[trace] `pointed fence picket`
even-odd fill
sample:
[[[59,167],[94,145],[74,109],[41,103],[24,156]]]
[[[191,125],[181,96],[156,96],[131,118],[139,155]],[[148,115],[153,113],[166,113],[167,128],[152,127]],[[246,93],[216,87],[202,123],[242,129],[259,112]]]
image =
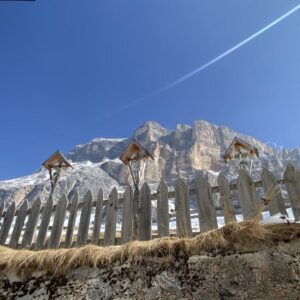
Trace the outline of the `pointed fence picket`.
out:
[[[176,182],[175,189],[175,203],[176,219],[177,233],[179,237],[185,237],[192,236],[192,231],[190,214],[189,193],[187,184],[185,183],[183,179],[179,178]]]
[[[158,237],[162,237],[170,235],[169,234],[169,215],[168,194],[168,190],[167,186],[164,181],[161,181],[158,187],[157,192],[157,219],[158,233]]]
[[[225,223],[234,222],[236,222],[236,216],[234,211],[233,202],[233,200],[232,202],[233,197],[230,190],[230,186],[228,181],[226,177],[221,173],[218,177],[218,182],[220,195],[220,199],[223,211]]]
[[[65,218],[67,205],[68,201],[65,195],[63,195],[60,199],[57,208],[55,212],[52,228],[51,233],[49,244],[49,248],[54,249],[59,248],[60,244],[61,236],[62,231]]]
[[[83,200],[83,206],[81,212],[79,227],[77,237],[77,246],[80,247],[85,245],[87,241],[88,237],[89,226],[92,208],[92,195],[90,191],[88,191]]]
[[[201,176],[197,176],[196,179],[196,195],[198,206],[198,214],[199,218],[200,230],[202,232],[208,231],[210,230],[218,227],[217,222],[216,215],[212,193],[211,187],[207,179]]]
[[[115,244],[116,226],[117,208],[118,194],[116,188],[114,188],[110,194],[109,197],[107,205],[107,212],[105,228],[104,241],[104,245],[113,245]]]
[[[53,200],[52,196],[50,196],[45,204],[43,212],[40,226],[35,247],[36,250],[40,250],[44,248],[46,238],[49,224],[51,216],[52,209],[53,205]]]
[[[5,245],[6,240],[8,236],[11,225],[12,224],[15,212],[15,202],[13,202],[8,208],[4,217],[4,218],[0,232],[0,245]]]
[[[256,195],[256,190],[255,185],[253,180],[245,169],[242,168],[240,172],[239,176],[237,180],[237,189],[241,207],[244,218],[245,219],[250,219],[254,217],[255,217],[258,212],[260,207],[260,203]]]
[[[77,211],[79,198],[78,192],[76,192],[74,196],[70,207],[68,224],[67,228],[65,241],[64,246],[65,248],[69,248],[72,246],[73,240],[73,236],[76,219],[77,215]]]
[[[89,190],[80,202],[78,192],[69,203],[64,194],[54,206],[51,195],[42,208],[39,198],[29,207],[25,199],[17,209],[13,201],[5,211],[3,202],[0,207],[0,244],[15,248],[23,248],[40,250],[48,247],[55,249],[61,246],[69,248],[74,245],[83,246],[89,243],[111,245],[128,242],[135,239],[150,240],[156,233],[152,231],[152,218],[151,201],[157,201],[157,209],[156,220],[157,224],[157,236],[162,237],[174,234],[180,237],[188,237],[193,236],[191,218],[198,217],[201,232],[217,228],[217,221],[216,216],[224,216],[225,223],[236,221],[236,209],[241,209],[244,219],[255,217],[259,211],[265,209],[272,215],[279,213],[286,214],[286,207],[291,207],[297,221],[300,217],[300,173],[293,165],[289,164],[286,169],[282,180],[276,180],[274,175],[266,169],[262,169],[261,180],[254,182],[250,175],[242,169],[235,183],[229,183],[226,177],[221,173],[218,178],[218,186],[211,187],[207,179],[201,176],[195,177],[195,187],[190,189],[184,179],[177,179],[174,191],[168,191],[167,185],[162,181],[157,188],[157,193],[151,194],[149,186],[146,182],[140,192],[134,191],[128,186],[120,199],[115,187],[111,192],[108,199],[103,199],[103,192],[101,188],[95,200]],[[266,208],[257,196],[256,188],[263,188],[265,196],[272,194],[272,190],[278,191]],[[122,208],[122,221],[121,238],[116,237],[117,208],[120,203]],[[197,214],[190,215],[190,197],[195,197],[197,205]],[[176,217],[176,232],[170,230],[170,213],[172,218]],[[175,199],[175,215],[169,211],[169,199]],[[284,199],[278,186],[286,185],[288,199]],[[216,206],[214,199],[215,193],[219,194],[221,207]],[[100,229],[105,217],[105,223],[104,238],[101,239]],[[237,191],[238,202],[233,203],[232,191]],[[64,228],[64,221],[68,214],[68,224]],[[80,219],[78,229],[76,220],[80,214]],[[52,216],[54,218],[53,223],[49,225]],[[92,231],[89,237],[89,230],[92,226]],[[65,241],[61,243],[65,235]]]
[[[152,236],[151,233],[151,191],[147,183],[144,183],[141,190],[140,197],[139,220],[139,240],[150,240]]]
[[[96,245],[100,244],[99,243],[99,238],[101,226],[102,216],[103,197],[103,191],[104,190],[100,189],[97,196],[96,204],[94,221],[93,232],[92,243]]]
[[[129,185],[125,190],[124,195],[122,221],[122,229],[121,233],[122,243],[126,243],[132,240],[133,238],[133,193],[132,189]]]
[[[264,168],[262,172],[261,178],[265,193],[266,194],[272,193],[276,188],[279,188],[279,193],[275,194],[273,197],[272,201],[269,203],[268,208],[269,211],[271,216],[277,214],[277,213],[286,214],[286,211],[284,201],[281,194],[280,189],[274,175],[268,170]]]
[[[18,243],[21,233],[25,221],[28,205],[27,200],[25,199],[20,206],[18,215],[17,216],[14,227],[13,226],[13,231],[10,238],[9,247],[14,248],[16,248],[18,244]]]
[[[31,208],[26,226],[26,227],[22,241],[22,248],[30,248],[32,244],[32,241],[39,217],[40,210],[41,206],[41,201],[39,197],[32,205]]]

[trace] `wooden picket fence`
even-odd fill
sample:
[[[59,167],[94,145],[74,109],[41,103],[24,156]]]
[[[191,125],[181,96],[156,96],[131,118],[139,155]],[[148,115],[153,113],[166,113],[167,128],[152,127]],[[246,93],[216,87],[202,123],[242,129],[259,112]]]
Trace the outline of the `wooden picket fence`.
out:
[[[261,180],[255,183],[245,170],[241,170],[235,184],[230,184],[224,175],[220,174],[218,180],[218,186],[212,187],[204,177],[199,176],[195,178],[194,188],[190,189],[185,181],[179,178],[176,182],[174,191],[169,191],[163,180],[158,186],[157,193],[151,194],[149,186],[145,183],[139,193],[133,192],[129,186],[120,198],[115,187],[111,192],[108,199],[103,199],[103,193],[101,188],[95,200],[89,190],[80,203],[77,193],[69,204],[67,198],[64,194],[55,205],[51,195],[43,207],[39,198],[29,208],[26,199],[21,203],[17,209],[14,202],[4,211],[3,203],[0,209],[1,222],[0,237],[0,244],[19,249],[22,248],[38,250],[48,248],[54,249],[59,248],[79,247],[90,243],[98,245],[112,245],[125,243],[134,239],[144,240],[171,235],[176,235],[180,237],[188,237],[196,234],[192,230],[190,208],[190,200],[193,196],[197,204],[197,210],[196,214],[199,219],[200,231],[202,232],[217,228],[217,214],[223,213],[225,222],[236,221],[237,209],[240,209],[244,219],[249,219],[256,215],[261,207],[261,201],[257,196],[257,189],[263,189],[265,193],[278,185],[286,188],[288,195],[288,200],[284,200],[281,193],[277,194],[267,208],[272,216],[277,213],[286,214],[286,208],[291,207],[296,220],[300,220],[300,173],[293,165],[289,164],[286,169],[282,180],[277,181],[272,173],[266,169],[262,170]],[[173,218],[176,218],[176,230],[171,232],[170,227],[169,199],[175,199],[176,208]],[[157,201],[157,232],[152,231],[151,200]],[[116,223],[119,209],[122,216],[122,229],[117,232]],[[221,207],[215,206],[214,195],[219,192]],[[238,195],[239,204],[233,203],[233,195],[234,191]],[[105,225],[104,234],[100,231],[102,222]],[[79,225],[75,226],[77,218],[79,218]],[[66,219],[68,224],[64,225]]]

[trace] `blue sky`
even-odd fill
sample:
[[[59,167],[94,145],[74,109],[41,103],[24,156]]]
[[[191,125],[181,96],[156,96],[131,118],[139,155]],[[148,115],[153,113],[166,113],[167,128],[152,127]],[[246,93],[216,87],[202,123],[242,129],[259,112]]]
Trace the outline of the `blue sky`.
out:
[[[154,120],[169,128],[174,128],[177,123],[191,124],[195,119],[203,119],[221,125],[225,125],[243,133],[255,136],[265,142],[272,141],[280,146],[295,147],[299,145],[300,127],[300,10],[270,30],[220,61],[186,81],[162,93],[154,95],[119,112],[120,107],[163,87],[207,62],[267,25],[300,3],[292,0],[201,0],[105,0],[38,0],[34,2],[0,2],[0,101],[1,105],[0,130],[1,147],[0,156],[0,180],[26,175],[39,168],[42,163],[56,148],[66,152],[77,144],[87,142],[94,137],[126,137],[131,135],[134,129],[147,120]]]

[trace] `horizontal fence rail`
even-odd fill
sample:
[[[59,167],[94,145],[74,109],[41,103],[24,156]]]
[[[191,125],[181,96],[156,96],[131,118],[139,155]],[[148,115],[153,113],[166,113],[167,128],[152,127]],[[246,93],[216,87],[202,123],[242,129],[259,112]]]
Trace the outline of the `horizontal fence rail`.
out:
[[[286,208],[291,207],[295,220],[300,220],[300,172],[292,165],[288,163],[282,180],[276,180],[274,175],[268,169],[263,169],[260,181],[254,182],[250,175],[242,168],[235,183],[231,185],[227,178],[221,173],[218,178],[218,186],[211,187],[207,179],[201,176],[195,177],[194,188],[189,188],[187,183],[181,177],[176,181],[174,191],[170,191],[163,180],[159,185],[156,193],[152,193],[147,183],[142,186],[140,192],[135,192],[128,186],[120,198],[115,187],[107,199],[103,199],[103,192],[101,188],[95,200],[89,190],[81,201],[77,192],[69,203],[66,195],[62,195],[58,202],[54,204],[51,195],[42,207],[40,198],[29,205],[25,199],[17,209],[14,201],[5,209],[3,203],[0,207],[0,245],[4,245],[18,249],[22,248],[38,250],[49,248],[53,249],[60,248],[80,247],[89,243],[106,246],[125,243],[135,239],[144,240],[172,235],[183,237],[189,237],[218,227],[217,218],[221,216],[224,217],[224,223],[236,221],[238,215],[242,215],[243,219],[249,219],[255,216],[263,210],[268,210],[271,216],[278,213],[286,214]],[[273,195],[271,201],[267,206],[263,206],[263,202],[258,195],[258,190],[262,189],[264,198],[277,188],[279,192]],[[196,233],[191,221],[198,217],[199,228]],[[170,198],[175,202],[175,212],[170,211]],[[286,190],[288,197],[284,198],[278,186]],[[197,209],[191,210],[191,199],[193,199]],[[170,222],[176,222],[175,229],[170,227]],[[156,210],[153,209],[152,201],[156,202]],[[153,220],[157,226],[156,230],[153,226]]]

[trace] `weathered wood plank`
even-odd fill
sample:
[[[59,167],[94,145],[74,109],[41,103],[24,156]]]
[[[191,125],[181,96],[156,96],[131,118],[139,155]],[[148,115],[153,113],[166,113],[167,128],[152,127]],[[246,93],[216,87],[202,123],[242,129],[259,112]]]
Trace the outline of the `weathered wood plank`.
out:
[[[259,211],[260,207],[260,203],[256,195],[256,190],[255,185],[253,180],[246,170],[242,169],[241,170],[239,176],[237,180],[237,189],[241,207],[244,219],[250,219],[256,216]]]
[[[104,241],[104,245],[113,245],[115,244],[116,226],[117,208],[118,196],[117,189],[114,187],[109,196],[107,207],[107,212],[105,228]]]
[[[169,215],[168,194],[168,190],[167,186],[164,181],[161,181],[158,187],[157,192],[157,217],[158,233],[158,237],[170,236],[169,235]]]
[[[64,246],[65,248],[69,248],[72,247],[73,237],[74,230],[77,214],[77,210],[78,206],[79,198],[78,192],[76,192],[74,196],[70,207],[68,224],[67,228],[65,241]]]
[[[226,224],[230,222],[236,222],[236,216],[234,210],[232,198],[233,198],[231,194],[229,182],[222,172],[218,177],[218,181],[220,194],[220,199],[224,215],[225,222]]]
[[[88,191],[85,196],[83,200],[83,205],[81,213],[79,226],[77,238],[77,246],[80,247],[85,245],[87,241],[88,237],[89,226],[91,214],[92,204],[92,195],[91,191]]]
[[[142,241],[146,240],[150,240],[152,236],[151,229],[151,192],[149,187],[147,183],[144,183],[141,190],[140,194],[140,198],[139,219],[139,239]]]
[[[177,233],[179,237],[187,237],[192,236],[192,232],[190,214],[190,209],[189,198],[188,187],[186,183],[185,183],[183,179],[179,178],[176,182],[175,189],[175,203],[176,219]]]
[[[102,218],[103,197],[103,191],[104,190],[100,189],[97,196],[95,213],[94,222],[93,232],[92,241],[93,244],[98,245],[99,243],[99,238],[101,226]]]
[[[201,232],[205,232],[213,229],[218,227],[217,222],[216,215],[212,193],[210,184],[209,184],[207,179],[202,176],[197,176],[195,180],[196,193],[196,197],[198,206],[198,211],[200,230]]]
[[[15,202],[12,202],[12,203],[8,208],[5,215],[2,226],[0,232],[0,245],[5,245],[6,240],[12,223],[14,217],[15,211]]]
[[[263,186],[265,193],[266,194],[267,194],[271,191],[277,189],[275,188],[279,188],[279,192],[280,190],[277,181],[275,177],[269,170],[264,168],[261,177]],[[278,194],[273,197],[270,202],[267,208],[268,208],[269,211],[271,216],[276,214],[279,213],[286,214],[285,205],[280,191]]]
[[[122,223],[122,229],[121,233],[122,243],[126,243],[132,240],[133,238],[133,192],[132,187],[128,186],[125,191],[123,196],[124,200],[123,204]]]
[[[40,250],[44,248],[48,229],[51,216],[53,203],[53,199],[52,196],[50,196],[47,201],[44,207],[39,230],[35,247],[37,249],[35,250]]]
[[[139,231],[139,209],[140,193],[138,190],[134,190],[133,199],[133,240],[137,240],[138,239]]]
[[[284,176],[285,185],[286,185],[289,197],[295,220],[297,221],[300,220],[300,173],[292,164],[288,164],[285,171]]]
[[[59,248],[60,244],[61,236],[62,231],[64,222],[65,220],[66,210],[68,202],[66,195],[63,195],[60,199],[58,205],[57,204],[57,209],[55,213],[51,233],[49,244],[49,248],[54,249]]]
[[[0,206],[0,219],[2,216],[2,214],[4,210],[4,202],[2,202],[2,204]]]
[[[20,206],[19,211],[19,213],[16,219],[12,234],[10,239],[9,246],[9,247],[13,248],[17,248],[17,247],[21,233],[21,232],[23,228],[26,216],[26,213],[28,208],[28,204],[27,200],[24,200]]]
[[[41,202],[40,198],[39,198],[35,200],[31,207],[31,208],[27,223],[26,224],[26,228],[23,236],[22,243],[22,248],[30,248],[32,244],[32,241],[34,233],[36,229],[37,223],[39,218],[39,214],[41,206]]]

